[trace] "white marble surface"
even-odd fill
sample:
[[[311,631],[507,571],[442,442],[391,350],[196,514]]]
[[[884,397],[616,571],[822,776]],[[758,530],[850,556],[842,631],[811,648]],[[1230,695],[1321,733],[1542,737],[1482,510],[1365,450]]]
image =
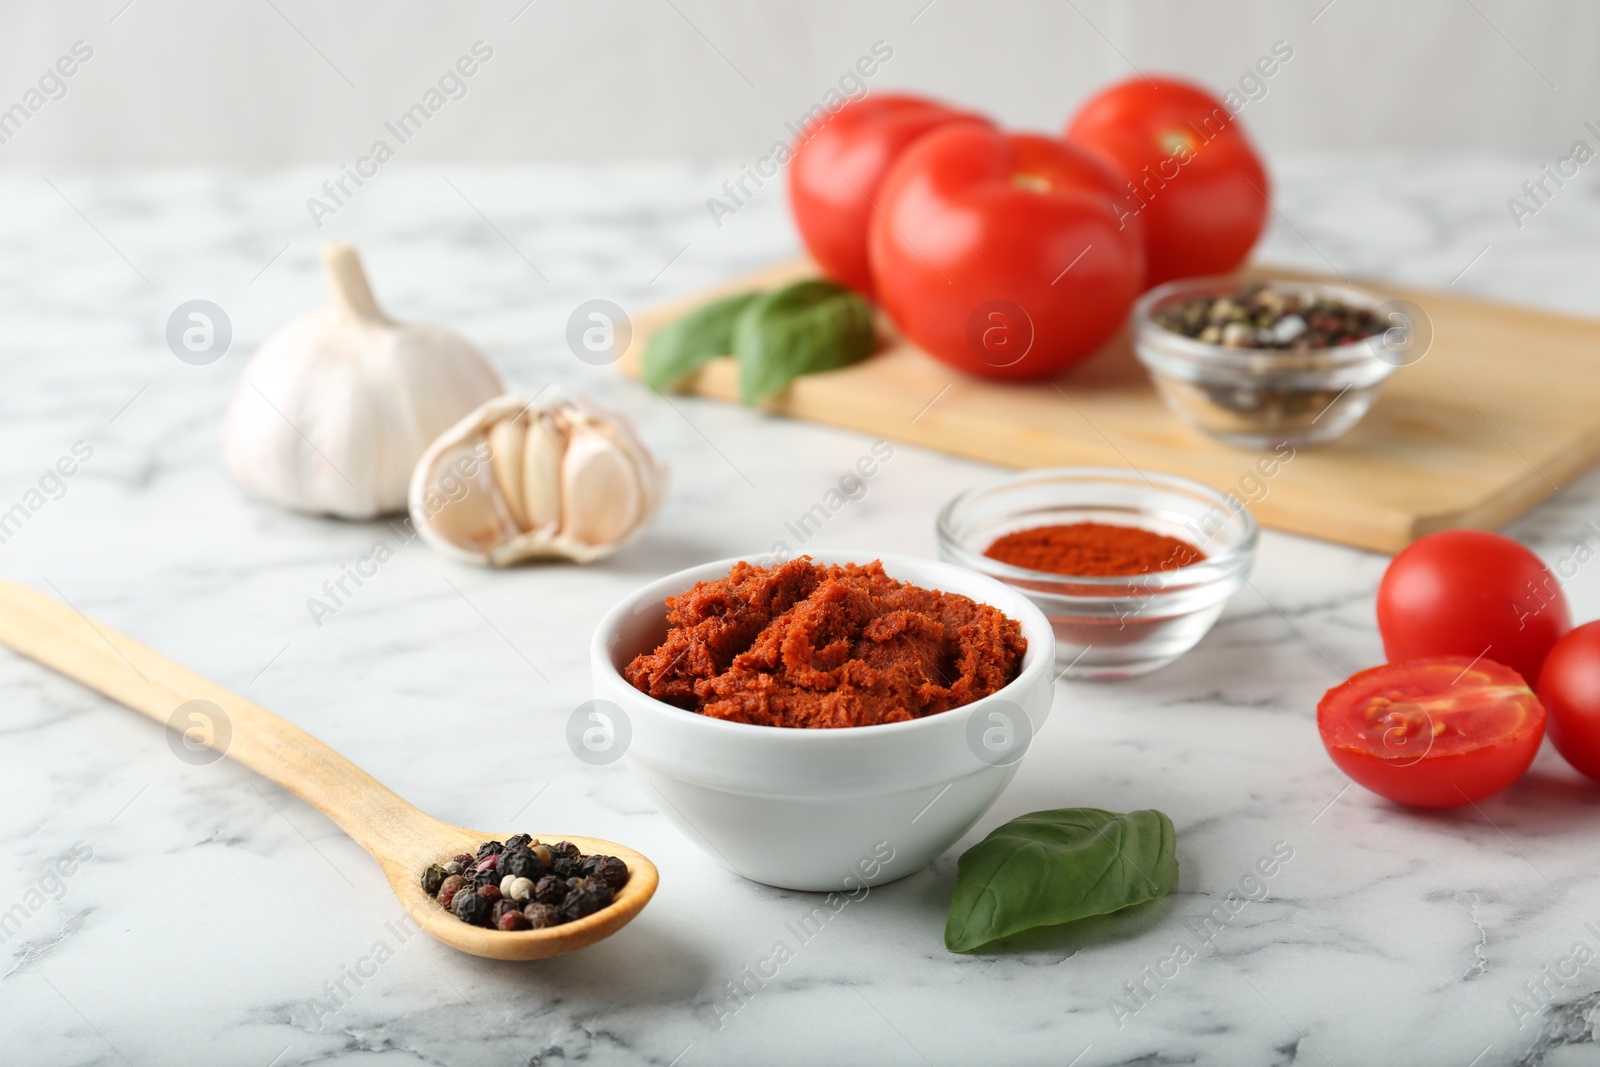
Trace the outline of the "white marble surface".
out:
[[[420,806],[451,822],[588,833],[631,843],[660,863],[661,893],[633,926],[593,950],[532,966],[467,959],[418,935],[400,945],[385,925],[400,913],[375,865],[321,815],[236,765],[182,763],[154,724],[6,653],[0,662],[0,913],[21,902],[27,918],[0,948],[0,1025],[4,1063],[281,1064],[334,1061],[448,1064],[979,1063],[1573,1064],[1594,1062],[1600,963],[1560,982],[1547,978],[1578,941],[1600,950],[1600,795],[1547,748],[1526,780],[1478,810],[1407,814],[1346,783],[1319,746],[1312,708],[1337,675],[1381,659],[1371,603],[1384,558],[1280,534],[1265,535],[1254,580],[1199,649],[1168,670],[1130,684],[1059,684],[1057,710],[1013,784],[961,847],[843,912],[720,1027],[716,1003],[814,901],[745,882],[717,867],[663,822],[619,767],[587,768],[562,743],[568,712],[588,696],[587,637],[604,608],[653,574],[764,548],[870,445],[863,437],[684,399],[674,408],[568,354],[561,339],[567,313],[581,300],[604,296],[634,309],[790,253],[794,244],[775,188],[716,230],[702,208],[721,171],[665,168],[383,173],[329,227],[361,244],[381,295],[396,313],[450,322],[480,342],[511,379],[536,387],[552,380],[630,411],[675,473],[671,497],[650,535],[607,564],[494,573],[453,565],[414,541],[319,629],[305,600],[391,528],[291,516],[241,498],[222,471],[218,418],[245,356],[273,324],[318,298],[315,239],[302,203],[324,176],[10,174],[0,186],[0,510],[81,439],[94,456],[0,551],[0,574],[42,586],[313,731]],[[1280,209],[1264,254],[1280,262],[1444,286],[1475,292],[1599,315],[1600,209],[1592,185],[1571,187],[1519,232],[1503,205],[1539,161],[1427,154],[1280,160]],[[1180,831],[1181,889],[1162,905],[1004,957],[953,957],[939,940],[958,850],[1013,814],[1071,803],[1168,811]],[[833,518],[816,543],[932,555],[935,507],[991,469],[901,446],[863,499]],[[162,342],[167,313],[194,296],[216,300],[233,317],[233,353],[205,368],[180,364]],[[1600,509],[1600,475],[1587,475],[1509,531],[1553,559]],[[1209,943],[1189,933],[1279,841],[1294,855]],[[1110,1006],[1182,937],[1198,954],[1129,1018]],[[1567,587],[1579,616],[1600,616],[1600,567],[1587,567]],[[395,954],[346,995],[329,990],[383,938]],[[1518,1024],[1507,1001],[1544,980],[1553,1006]],[[94,854],[58,887],[48,865],[79,842]]]

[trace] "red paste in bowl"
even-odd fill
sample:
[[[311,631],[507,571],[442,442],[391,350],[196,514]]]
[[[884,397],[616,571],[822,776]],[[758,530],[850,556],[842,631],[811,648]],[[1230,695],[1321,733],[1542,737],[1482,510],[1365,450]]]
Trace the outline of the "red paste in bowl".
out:
[[[889,578],[878,560],[865,565],[820,566],[803,557],[769,569],[737,562],[727,578],[702,583],[667,600],[669,632],[657,650],[637,656],[623,672],[630,684],[654,698],[715,718],[760,725],[805,728],[839,728],[910,720],[956,708],[994,693],[1016,678],[1027,646],[1019,624],[996,609],[961,595],[925,589]]]

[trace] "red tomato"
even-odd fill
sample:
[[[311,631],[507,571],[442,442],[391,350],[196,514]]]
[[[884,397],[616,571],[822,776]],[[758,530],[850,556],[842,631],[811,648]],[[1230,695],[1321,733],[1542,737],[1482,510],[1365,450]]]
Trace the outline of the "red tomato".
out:
[[[978,116],[958,111],[934,101],[910,95],[874,95],[847,104],[820,125],[809,126],[795,144],[789,170],[789,194],[795,221],[809,254],[829,276],[869,296],[874,292],[868,254],[868,228],[881,182],[891,163],[914,141],[943,124],[958,120],[986,122]]]
[[[1142,256],[1134,231],[1119,228],[1112,201],[1117,181],[1089,156],[1056,139],[1030,134],[1008,134],[988,126],[960,122],[927,134],[903,154],[885,178],[870,231],[871,260],[880,302],[906,336],[933,356],[963,371],[989,378],[1015,380],[1047,378],[1091,355],[1121,327],[1141,286]]]
[[[1386,655],[1391,661],[1441,655],[1487,656],[1516,670],[1523,678],[1538,680],[1545,654],[1572,625],[1567,602],[1553,575],[1531,551],[1509,538],[1483,531],[1453,530],[1425,535],[1391,560],[1378,589],[1377,617]]]
[[[1478,801],[1504,790],[1523,775],[1538,752],[1547,716],[1538,698],[1516,672],[1490,660],[1453,655],[1391,663],[1359,672],[1326,693],[1318,705],[1318,729],[1335,764],[1359,785],[1398,803],[1424,807],[1450,807]]]
[[[1199,87],[1175,79],[1137,77],[1104,90],[1083,106],[1067,126],[1065,137],[1102,159],[1125,181],[1119,210],[1142,218],[1147,287],[1181,277],[1229,273],[1242,264],[1264,229],[1269,210],[1270,183],[1264,167],[1240,124],[1222,101]]]
[[[1591,622],[1569,632],[1553,646],[1544,661],[1538,684],[1539,694],[1549,713],[1548,734],[1559,753],[1576,769],[1589,778],[1600,781],[1600,622]]]

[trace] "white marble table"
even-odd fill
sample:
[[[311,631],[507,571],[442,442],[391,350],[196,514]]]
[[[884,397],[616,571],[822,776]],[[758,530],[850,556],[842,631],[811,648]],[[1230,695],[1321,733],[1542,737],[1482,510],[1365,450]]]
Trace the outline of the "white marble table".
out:
[[[1576,943],[1600,951],[1600,795],[1547,748],[1525,782],[1476,810],[1406,814],[1347,784],[1323,753],[1313,722],[1314,701],[1340,674],[1381,660],[1371,603],[1384,558],[1269,532],[1254,580],[1199,649],[1166,671],[1128,684],[1059,684],[1056,712],[1009,790],[956,851],[842,912],[733,1013],[728,988],[814,901],[743,881],[707,859],[656,814],[620,766],[588,768],[562,742],[569,711],[588,697],[587,638],[604,608],[650,576],[711,558],[763,550],[871,444],[867,438],[686,399],[675,409],[566,351],[567,313],[595,296],[635,309],[794,252],[779,190],[771,188],[718,229],[702,205],[725,176],[718,167],[595,170],[383,172],[327,227],[362,246],[381,297],[398,314],[447,321],[478,340],[511,379],[536,387],[552,380],[631,412],[675,474],[670,500],[648,537],[606,564],[493,573],[452,564],[383,524],[356,525],[289,515],[241,498],[218,458],[218,420],[245,356],[271,326],[319,298],[313,231],[303,203],[326,175],[21,175],[0,183],[0,511],[81,440],[93,458],[0,547],[0,574],[43,587],[308,728],[422,807],[451,822],[588,833],[632,843],[661,865],[660,895],[632,927],[591,951],[537,965],[493,964],[392,932],[400,912],[373,863],[310,807],[231,763],[183,763],[154,724],[6,653],[0,657],[0,914],[18,915],[0,947],[0,1062],[283,1065],[316,1061],[454,1064],[971,1063],[1441,1064],[1446,1067],[1592,1063],[1600,965],[1564,966]],[[1575,186],[1518,232],[1503,205],[1538,161],[1423,154],[1286,159],[1266,258],[1600,314],[1600,200]],[[1178,825],[1183,880],[1166,904],[1005,957],[953,957],[939,940],[959,849],[1016,813],[1068,804],[1166,810]],[[831,519],[815,543],[932,555],[935,507],[991,469],[902,446],[861,500]],[[224,306],[236,331],[232,353],[209,367],[179,363],[162,341],[168,312],[196,296]],[[1600,513],[1600,475],[1587,475],[1509,531],[1553,559]],[[336,616],[315,625],[305,601],[379,539],[399,550]],[[1273,848],[1293,855],[1207,938],[1194,932]],[[1567,586],[1579,616],[1600,616],[1600,566],[1586,567]],[[93,854],[58,882],[50,864],[75,849]],[[1181,938],[1195,953],[1181,968],[1163,964]]]

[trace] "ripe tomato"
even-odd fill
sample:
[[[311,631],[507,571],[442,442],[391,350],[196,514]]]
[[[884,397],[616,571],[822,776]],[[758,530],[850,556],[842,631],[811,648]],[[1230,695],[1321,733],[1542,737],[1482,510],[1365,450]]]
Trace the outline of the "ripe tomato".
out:
[[[1504,790],[1523,775],[1538,752],[1547,716],[1538,698],[1515,671],[1490,660],[1458,656],[1442,656],[1387,664],[1356,673],[1326,693],[1318,705],[1318,729],[1335,764],[1359,785],[1398,803],[1426,807],[1449,807],[1478,801]]]
[[[820,125],[808,126],[795,143],[789,169],[789,195],[795,220],[806,248],[825,273],[868,296],[874,293],[868,255],[868,227],[883,176],[901,152],[921,136],[946,123],[959,120],[985,122],[979,116],[955,110],[934,101],[910,95],[875,95],[848,103]]]
[[[1126,183],[1118,210],[1142,218],[1147,287],[1177,278],[1230,272],[1242,264],[1263,231],[1269,210],[1270,183],[1264,167],[1240,124],[1221,100],[1201,88],[1175,79],[1137,77],[1107,89],[1088,101],[1069,122],[1064,136],[1106,162]]]
[[[1569,632],[1556,643],[1545,658],[1538,684],[1538,692],[1549,713],[1549,735],[1558,752],[1576,769],[1589,778],[1600,781],[1600,622],[1591,622]]]
[[[1142,281],[1142,254],[1134,232],[1119,228],[1111,200],[1116,194],[1116,179],[1085,154],[1054,138],[1006,133],[989,126],[955,122],[929,133],[904,152],[885,178],[870,229],[871,262],[881,304],[908,338],[950,366],[984,377],[1013,380],[1046,378],[1092,354],[1122,326]]]
[[[1426,535],[1402,551],[1390,562],[1378,589],[1377,617],[1386,655],[1391,661],[1441,655],[1487,656],[1514,669],[1526,680],[1537,681],[1545,654],[1572,625],[1567,602],[1553,575],[1531,551],[1509,538],[1483,531],[1453,530]]]

